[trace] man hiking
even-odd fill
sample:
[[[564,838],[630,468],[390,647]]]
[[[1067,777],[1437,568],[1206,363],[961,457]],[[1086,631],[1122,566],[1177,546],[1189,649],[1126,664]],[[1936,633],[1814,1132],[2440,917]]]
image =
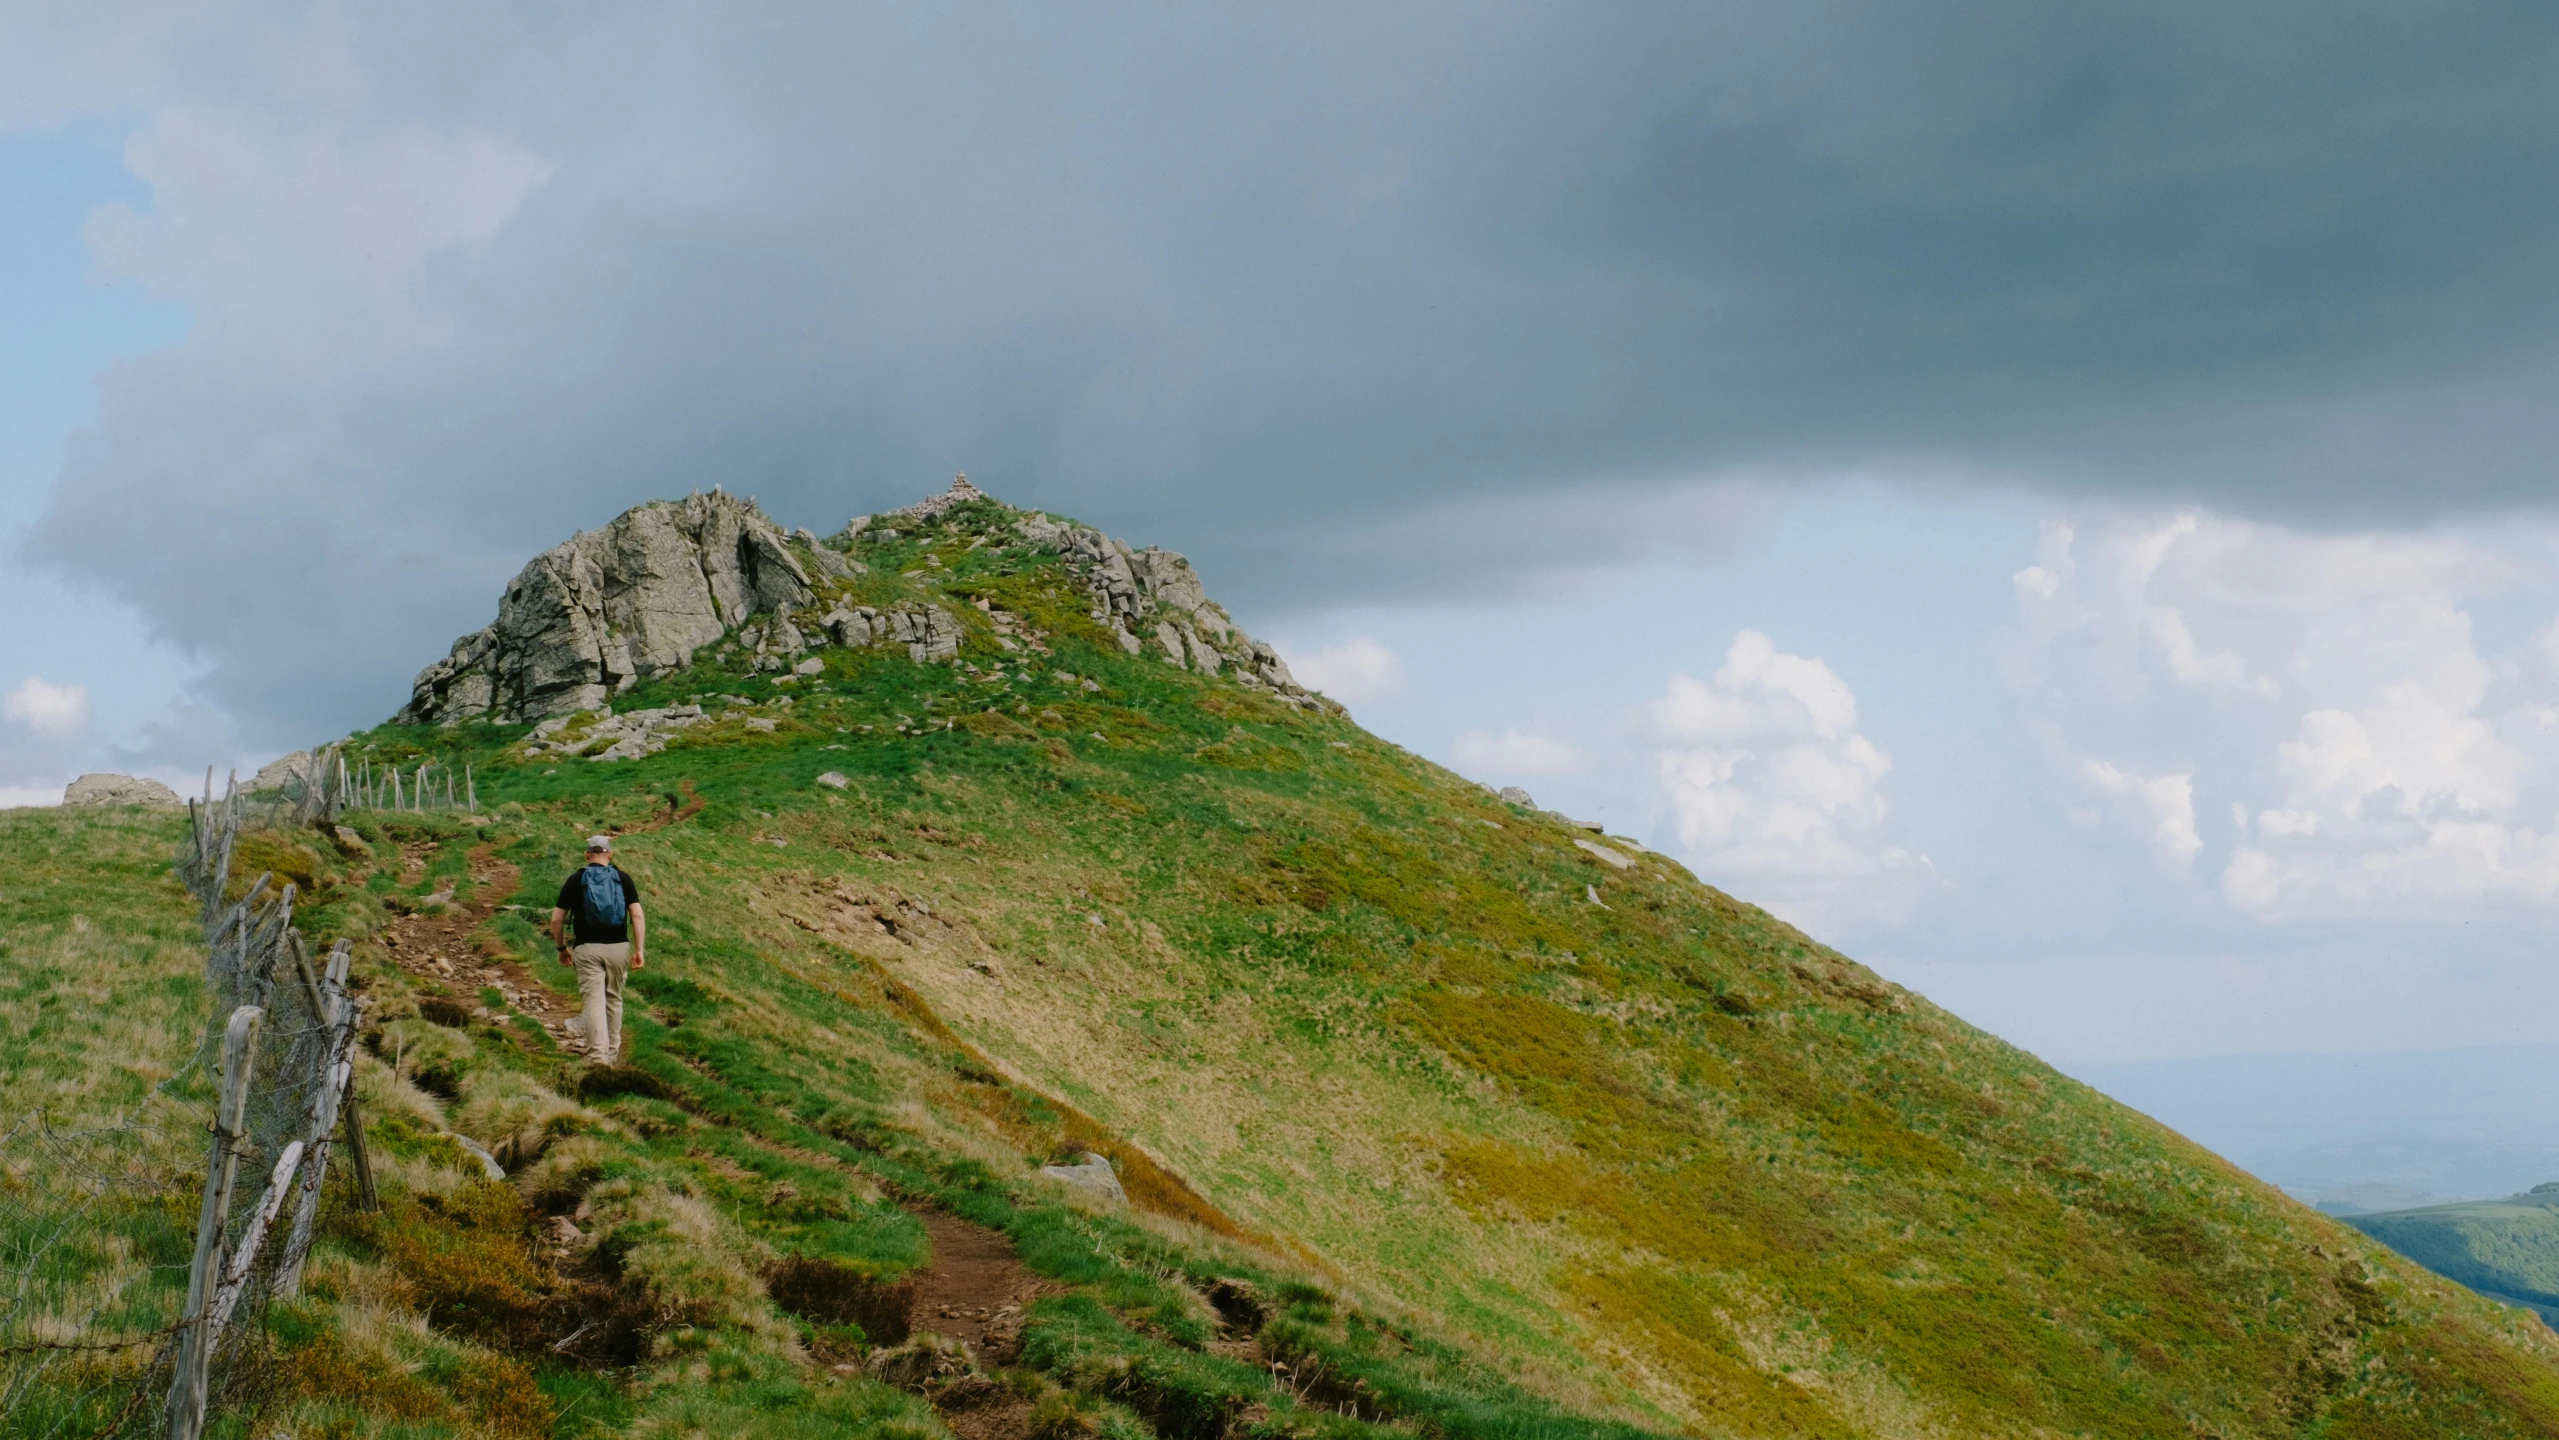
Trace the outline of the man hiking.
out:
[[[623,991],[628,972],[644,965],[645,918],[632,877],[611,862],[611,837],[598,834],[587,839],[584,867],[564,881],[550,916],[551,933],[561,962],[574,965],[582,1001],[583,1025],[590,1058],[598,1065],[616,1064],[620,1053]],[[574,948],[566,921],[574,920]]]

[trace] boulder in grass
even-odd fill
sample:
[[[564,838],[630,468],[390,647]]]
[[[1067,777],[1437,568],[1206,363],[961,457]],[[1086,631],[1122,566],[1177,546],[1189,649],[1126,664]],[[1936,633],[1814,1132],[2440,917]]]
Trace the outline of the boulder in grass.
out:
[[[65,790],[63,804],[67,806],[115,806],[134,805],[152,808],[176,809],[182,806],[181,798],[169,786],[152,779],[109,773],[93,773],[77,777]]]
[[[828,771],[816,777],[817,784],[836,790],[846,790],[850,784],[849,778],[840,772]]]
[[[1128,1198],[1115,1170],[1107,1158],[1090,1151],[1078,1155],[1076,1164],[1043,1166],[1039,1174],[1091,1195],[1125,1205]]]

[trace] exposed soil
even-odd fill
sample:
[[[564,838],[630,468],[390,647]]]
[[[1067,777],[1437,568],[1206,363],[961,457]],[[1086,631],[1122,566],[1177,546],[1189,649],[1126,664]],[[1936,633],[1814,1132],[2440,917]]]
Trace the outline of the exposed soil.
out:
[[[518,868],[496,857],[487,845],[471,850],[467,864],[473,884],[471,901],[448,900],[392,917],[379,936],[390,959],[407,973],[450,989],[463,1004],[476,1008],[482,987],[496,987],[513,1008],[538,1019],[562,1047],[573,1047],[577,1042],[565,1025],[577,1012],[576,1002],[549,989],[521,961],[491,957],[474,942],[472,933],[494,913],[503,897],[513,894],[521,878]],[[404,846],[404,869],[413,872],[424,866],[425,854],[409,854]]]
[[[938,1211],[919,1212],[932,1243],[933,1264],[919,1275],[911,1326],[913,1330],[935,1332],[963,1342],[985,1363],[1009,1363],[1016,1355],[1024,1310],[1049,1287],[1017,1258],[1010,1242],[999,1233]]]
[[[1023,1312],[1048,1286],[1022,1264],[1006,1238],[996,1232],[940,1212],[917,1212],[932,1242],[933,1263],[906,1282],[914,1286],[909,1325],[912,1333],[936,1335],[961,1342],[980,1367],[1000,1367],[1017,1358]],[[1035,1406],[1025,1392],[984,1368],[971,1367],[956,1373],[947,1369],[914,1387],[932,1405],[959,1440],[1026,1440]]]

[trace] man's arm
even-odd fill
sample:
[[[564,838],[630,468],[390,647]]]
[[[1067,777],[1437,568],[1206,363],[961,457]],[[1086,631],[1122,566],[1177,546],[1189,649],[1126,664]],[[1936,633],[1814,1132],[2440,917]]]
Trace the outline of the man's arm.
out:
[[[566,912],[561,908],[555,906],[550,913],[549,928],[556,949],[564,958],[569,948],[564,927]]]
[[[631,944],[630,964],[633,969],[641,968],[644,963],[645,943],[645,912],[641,905],[634,903],[628,909]]]

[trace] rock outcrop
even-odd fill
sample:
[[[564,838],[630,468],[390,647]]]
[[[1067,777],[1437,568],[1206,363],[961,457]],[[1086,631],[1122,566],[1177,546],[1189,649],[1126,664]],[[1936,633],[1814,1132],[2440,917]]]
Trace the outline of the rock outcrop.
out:
[[[1025,541],[1059,552],[1070,571],[1081,578],[1093,600],[1092,618],[1108,627],[1129,654],[1145,653],[1150,639],[1157,655],[1168,663],[1214,675],[1231,670],[1235,679],[1250,688],[1268,688],[1294,703],[1315,704],[1272,647],[1245,634],[1207,594],[1195,570],[1183,555],[1151,546],[1138,551],[1098,531],[1031,514],[1018,527]]]
[[[108,806],[135,805],[153,808],[178,809],[183,803],[173,789],[157,780],[110,773],[93,773],[80,776],[66,787],[62,803],[66,806]]]
[[[708,647],[770,675],[817,676],[827,668],[817,650],[894,644],[921,665],[956,663],[966,632],[952,611],[921,598],[877,607],[852,603],[846,582],[868,571],[847,550],[941,525],[955,508],[983,501],[1021,543],[1054,552],[1091,597],[1091,615],[1128,651],[1273,694],[1294,706],[1325,704],[1298,685],[1274,649],[1248,636],[1213,602],[1185,557],[1152,546],[1138,551],[1093,529],[1002,506],[960,476],[948,490],[916,505],[853,520],[839,536],[823,541],[805,529],[786,532],[747,500],[717,492],[642,505],[537,557],[510,582],[494,623],[457,641],[448,655],[422,671],[396,724],[537,723],[608,709],[613,697],[646,678],[688,666]],[[651,712],[652,721],[632,724],[611,759],[648,752],[692,717]],[[1002,650],[1017,650],[1029,639],[1019,618],[979,602]],[[990,534],[982,517],[966,522],[982,544]]]
[[[748,500],[716,492],[637,506],[598,531],[585,532],[537,557],[509,583],[494,623],[457,641],[450,654],[421,673],[399,723],[452,723],[476,718],[517,724],[594,708],[641,679],[691,664],[696,653],[760,611],[807,604],[815,595],[810,573],[853,573],[856,563],[786,534]]]

